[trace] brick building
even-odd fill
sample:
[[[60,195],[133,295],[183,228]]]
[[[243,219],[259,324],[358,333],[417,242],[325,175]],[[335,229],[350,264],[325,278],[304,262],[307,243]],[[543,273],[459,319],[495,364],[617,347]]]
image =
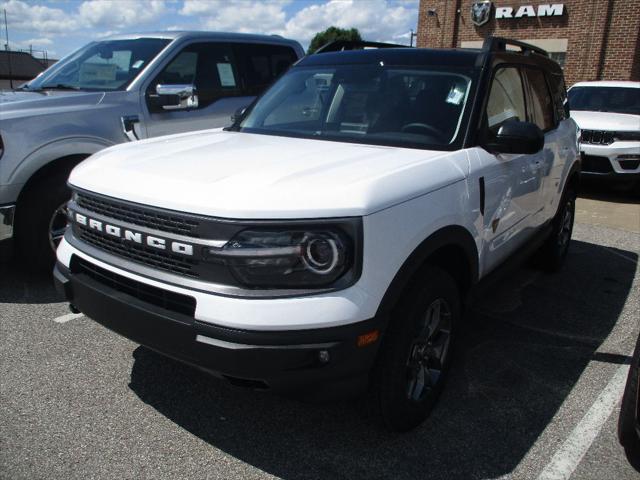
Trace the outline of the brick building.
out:
[[[564,67],[567,85],[586,80],[640,80],[640,0],[567,0],[560,2],[525,0],[474,1],[470,0],[420,0],[417,39],[417,46],[430,48],[479,47],[486,36],[493,35],[526,41],[543,48]]]

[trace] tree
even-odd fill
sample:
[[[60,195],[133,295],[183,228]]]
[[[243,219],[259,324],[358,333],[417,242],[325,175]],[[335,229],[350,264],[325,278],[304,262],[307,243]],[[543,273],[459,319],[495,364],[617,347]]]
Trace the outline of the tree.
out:
[[[327,43],[338,40],[357,41],[362,41],[361,35],[356,28],[344,29],[332,26],[322,32],[318,32],[312,39],[308,49],[308,54],[312,53]]]

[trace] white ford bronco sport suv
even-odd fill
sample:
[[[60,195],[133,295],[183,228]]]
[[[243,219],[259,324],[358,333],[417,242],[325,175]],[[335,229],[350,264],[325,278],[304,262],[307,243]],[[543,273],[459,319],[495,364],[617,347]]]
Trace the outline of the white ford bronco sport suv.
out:
[[[371,411],[391,430],[408,430],[424,421],[443,386],[466,299],[480,281],[515,254],[541,248],[540,258],[548,267],[558,268],[566,255],[571,235],[579,167],[577,128],[565,108],[565,91],[561,69],[541,49],[492,37],[481,50],[439,50],[404,48],[363,49],[361,45],[335,44],[301,60],[244,112],[231,128],[170,136],[104,149],[74,169],[69,180],[73,195],[68,207],[70,225],[57,251],[56,283],[76,311],[141,344],[242,386],[307,397],[366,394]],[[507,44],[514,44],[520,51],[507,51]]]

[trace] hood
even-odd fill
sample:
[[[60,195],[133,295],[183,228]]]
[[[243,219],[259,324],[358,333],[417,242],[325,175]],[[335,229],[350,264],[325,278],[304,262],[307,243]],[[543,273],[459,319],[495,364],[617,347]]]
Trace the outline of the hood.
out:
[[[640,130],[640,115],[614,113],[610,112],[586,111],[571,111],[571,116],[575,121],[580,129],[612,131],[629,131]]]
[[[105,94],[101,92],[63,91],[52,90],[38,91],[22,91],[0,90],[0,120],[43,114],[62,113],[67,111],[86,108],[90,106],[98,105],[103,99]]]
[[[74,169],[69,183],[80,188],[128,201],[180,211],[227,218],[310,218],[366,215],[464,179],[468,168],[467,151],[447,152],[365,145],[309,139],[302,139],[214,130],[172,136],[115,146],[97,153]]]

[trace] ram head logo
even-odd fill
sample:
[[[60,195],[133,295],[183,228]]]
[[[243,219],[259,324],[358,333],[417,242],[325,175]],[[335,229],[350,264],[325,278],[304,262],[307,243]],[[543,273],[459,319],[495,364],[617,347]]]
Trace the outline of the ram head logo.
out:
[[[481,26],[485,24],[489,21],[492,7],[492,2],[488,0],[477,2],[472,3],[471,8],[471,19],[473,23],[477,26]]]

